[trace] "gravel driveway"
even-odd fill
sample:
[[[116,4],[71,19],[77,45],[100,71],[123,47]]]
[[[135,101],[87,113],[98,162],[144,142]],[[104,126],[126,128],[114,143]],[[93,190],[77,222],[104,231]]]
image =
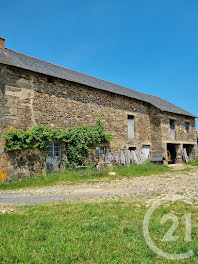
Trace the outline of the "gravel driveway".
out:
[[[168,195],[180,195],[195,199],[198,199],[198,168],[194,168],[189,171],[173,171],[173,172],[161,175],[145,176],[133,178],[124,178],[120,180],[101,180],[95,183],[91,182],[86,182],[85,184],[67,185],[63,183],[52,186],[38,188],[24,189],[12,191],[0,191],[0,205],[32,205],[40,203],[64,201],[70,202],[73,201],[91,201],[113,199],[117,199],[120,197],[126,197],[148,199],[153,199],[156,197],[164,197]]]

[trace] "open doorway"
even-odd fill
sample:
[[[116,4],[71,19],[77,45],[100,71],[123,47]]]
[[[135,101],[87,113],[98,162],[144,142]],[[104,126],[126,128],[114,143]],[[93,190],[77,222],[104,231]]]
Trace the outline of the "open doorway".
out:
[[[184,150],[185,148],[189,159],[193,158],[192,157],[193,149],[194,146],[190,144],[184,144],[183,146]]]
[[[167,147],[168,163],[171,164],[175,164],[176,162],[177,155],[176,146],[177,145],[168,143],[167,146]]]

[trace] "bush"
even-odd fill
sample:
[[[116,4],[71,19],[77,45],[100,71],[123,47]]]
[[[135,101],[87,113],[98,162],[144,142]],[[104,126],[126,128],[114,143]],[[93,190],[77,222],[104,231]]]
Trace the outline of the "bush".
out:
[[[77,128],[71,129],[67,132],[63,130],[55,130],[48,128],[44,126],[37,126],[25,132],[23,131],[21,132],[16,130],[14,131],[10,131],[4,134],[4,138],[6,139],[6,151],[10,151],[21,150],[31,148],[47,149],[51,142],[55,140],[61,141],[66,144],[66,150],[69,166],[73,167],[79,165],[83,165],[85,156],[89,153],[89,147],[96,145],[94,144],[110,142],[111,138],[110,134],[105,133],[103,124],[99,119],[94,126],[90,127],[85,125],[79,126]]]
[[[66,136],[65,143],[66,141],[66,151],[68,160],[70,164],[77,165],[83,165],[84,159],[84,157],[88,155],[89,151],[89,147],[93,146],[96,144],[104,143],[108,142],[112,139],[111,138],[110,134],[104,132],[104,127],[101,121],[99,120],[94,127],[82,126],[69,130]]]

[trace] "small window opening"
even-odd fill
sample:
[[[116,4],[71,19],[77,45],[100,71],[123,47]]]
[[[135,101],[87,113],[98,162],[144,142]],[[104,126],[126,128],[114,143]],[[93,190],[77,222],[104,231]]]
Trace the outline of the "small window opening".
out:
[[[100,147],[96,147],[96,156],[99,156],[106,153],[106,147],[98,146]]]
[[[49,83],[54,83],[55,81],[53,77],[52,76],[48,76],[47,79]]]
[[[184,122],[184,127],[186,132],[189,133],[190,127],[190,122]]]
[[[134,116],[132,115],[128,115],[128,119],[134,119]]]
[[[128,147],[129,151],[135,151],[136,149],[136,147],[129,147],[129,149]]]
[[[175,129],[175,120],[172,120],[171,118],[170,123],[170,127],[171,129]]]

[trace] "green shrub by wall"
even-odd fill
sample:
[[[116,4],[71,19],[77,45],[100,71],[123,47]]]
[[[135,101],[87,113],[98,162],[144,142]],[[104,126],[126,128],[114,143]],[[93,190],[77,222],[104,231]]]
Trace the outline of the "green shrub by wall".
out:
[[[32,148],[47,149],[51,142],[56,140],[64,142],[66,145],[66,150],[68,161],[70,165],[82,165],[84,161],[84,157],[88,154],[89,147],[94,146],[96,144],[109,142],[112,136],[104,131],[104,127],[101,121],[102,120],[98,120],[94,127],[90,127],[86,125],[79,126],[73,129],[69,129],[68,131],[51,129],[47,127],[43,126],[37,126],[25,132],[21,132],[16,130],[7,132],[3,135],[6,140],[6,151],[13,151],[17,150],[19,151],[25,149]]]

